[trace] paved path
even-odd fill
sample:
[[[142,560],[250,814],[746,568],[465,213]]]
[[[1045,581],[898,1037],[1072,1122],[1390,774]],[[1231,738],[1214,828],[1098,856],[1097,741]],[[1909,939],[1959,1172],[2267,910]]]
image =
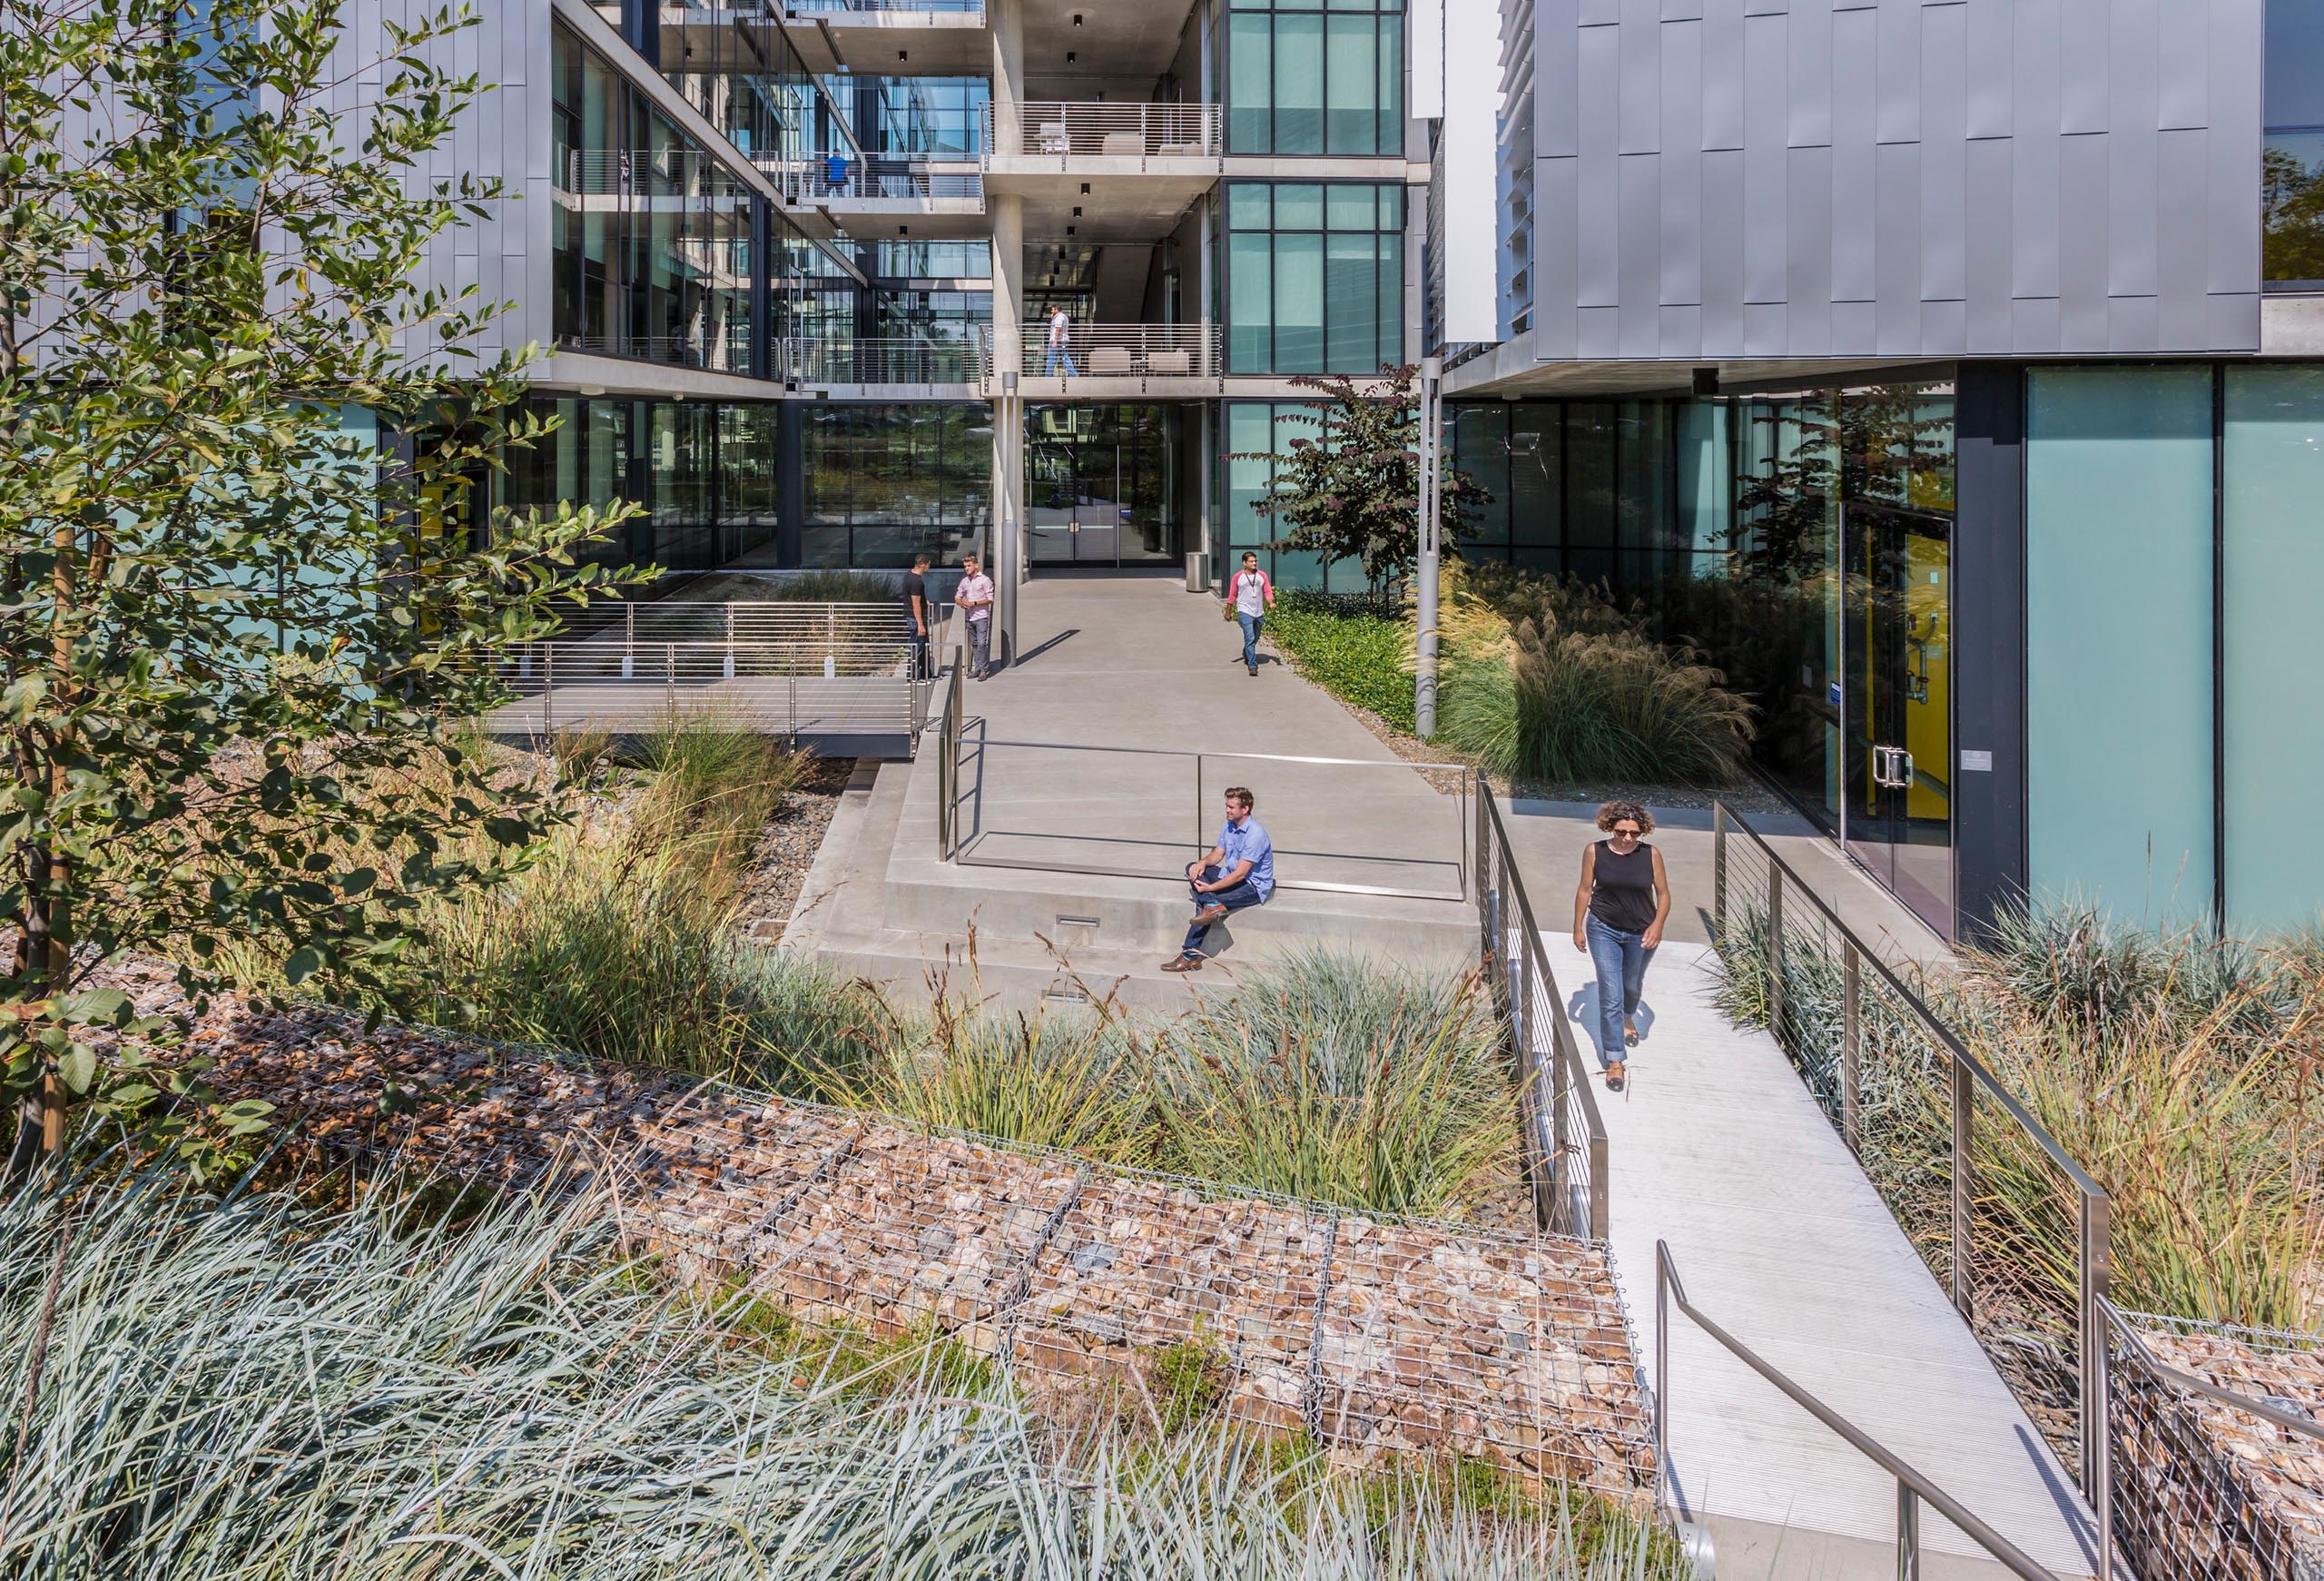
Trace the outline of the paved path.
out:
[[[1217,600],[1187,594],[1179,581],[1157,578],[1039,578],[1020,589],[1020,657],[988,683],[970,683],[963,782],[970,802],[963,833],[972,860],[1068,862],[1085,870],[1172,875],[1182,870],[1188,846],[1206,847],[1222,819],[1223,791],[1232,784],[1249,786],[1278,853],[1278,881],[1377,886],[1458,898],[1462,892],[1462,801],[1433,789],[1332,698],[1270,654],[1255,679],[1241,666],[1239,630],[1219,619]],[[1377,768],[1254,761],[1238,754],[1358,759]],[[1006,741],[1137,749],[1134,752],[1035,750]]]
[[[1611,1239],[1616,1271],[1646,1357],[1655,1349],[1655,1241],[1667,1240],[1691,1300],[1736,1336],[2062,1576],[2093,1574],[2083,1537],[2087,1522],[2070,1483],[1771,1037],[1731,1026],[1713,1005],[1709,947],[1674,941],[1657,953],[1643,1003],[1653,1011],[1624,1093],[1597,1092],[1610,1142]],[[1682,1508],[1714,1527],[1720,1581],[1756,1576],[1894,1576],[1895,1482],[1680,1317],[1673,1324],[1669,1394],[1671,1467]],[[1939,1554],[1975,1555],[1975,1545],[1932,1512],[1924,1512],[1924,1544]],[[1575,1012],[1586,983],[1567,938],[1545,939]],[[1589,1018],[1575,1015],[1577,1045],[1593,1047]]]

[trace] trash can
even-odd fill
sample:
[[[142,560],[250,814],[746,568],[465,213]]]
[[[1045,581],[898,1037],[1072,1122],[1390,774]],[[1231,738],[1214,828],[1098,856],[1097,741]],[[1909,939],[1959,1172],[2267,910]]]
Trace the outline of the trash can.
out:
[[[1186,556],[1186,589],[1191,593],[1203,593],[1208,591],[1208,565],[1206,554],[1200,551],[1191,551]]]

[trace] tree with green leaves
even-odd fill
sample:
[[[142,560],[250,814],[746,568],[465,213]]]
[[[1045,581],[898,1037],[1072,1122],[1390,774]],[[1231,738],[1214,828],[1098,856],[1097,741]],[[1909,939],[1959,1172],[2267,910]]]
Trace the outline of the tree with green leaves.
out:
[[[1419,552],[1420,426],[1414,366],[1386,365],[1369,383],[1346,375],[1296,376],[1294,385],[1324,391],[1325,399],[1306,403],[1308,410],[1277,420],[1314,427],[1317,436],[1291,439],[1284,452],[1248,452],[1231,459],[1269,461],[1275,468],[1269,493],[1254,503],[1257,513],[1289,529],[1273,548],[1320,553],[1326,561],[1356,558],[1374,592],[1412,572]],[[1448,543],[1458,537],[1472,509],[1490,502],[1490,493],[1448,463],[1443,469],[1440,509],[1443,536]]]
[[[507,877],[560,812],[545,790],[500,777],[457,744],[457,726],[499,697],[499,651],[552,628],[556,600],[583,598],[604,578],[572,551],[612,521],[588,509],[487,521],[471,502],[507,446],[529,444],[547,425],[517,406],[525,352],[486,357],[469,349],[498,307],[420,281],[425,250],[502,196],[493,182],[429,180],[427,160],[484,90],[439,64],[471,15],[447,10],[359,42],[341,31],[341,0],[0,0],[0,747],[10,762],[0,813],[0,1079],[19,1116],[15,1166],[60,1144],[71,1104],[137,1118],[202,1171],[247,1153],[265,1105],[223,1106],[204,1086],[201,1063],[169,1060],[153,998],[103,985],[102,968],[131,952],[166,959],[192,1003],[253,975],[383,1002],[428,896]]]

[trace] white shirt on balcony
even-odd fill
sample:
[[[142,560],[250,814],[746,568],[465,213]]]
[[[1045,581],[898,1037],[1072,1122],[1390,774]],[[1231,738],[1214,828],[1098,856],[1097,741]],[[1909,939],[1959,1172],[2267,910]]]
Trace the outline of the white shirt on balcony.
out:
[[[1054,347],[1065,347],[1069,341],[1069,319],[1065,310],[1060,307],[1054,311],[1049,323],[1049,344]]]

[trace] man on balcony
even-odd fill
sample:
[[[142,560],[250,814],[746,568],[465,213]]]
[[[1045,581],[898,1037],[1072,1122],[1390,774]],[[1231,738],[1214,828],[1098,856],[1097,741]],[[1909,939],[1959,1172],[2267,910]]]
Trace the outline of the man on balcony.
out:
[[[1078,371],[1069,352],[1069,319],[1065,308],[1059,304],[1054,309],[1049,323],[1047,357],[1044,377],[1056,377],[1061,362],[1066,378],[1078,377]]]

